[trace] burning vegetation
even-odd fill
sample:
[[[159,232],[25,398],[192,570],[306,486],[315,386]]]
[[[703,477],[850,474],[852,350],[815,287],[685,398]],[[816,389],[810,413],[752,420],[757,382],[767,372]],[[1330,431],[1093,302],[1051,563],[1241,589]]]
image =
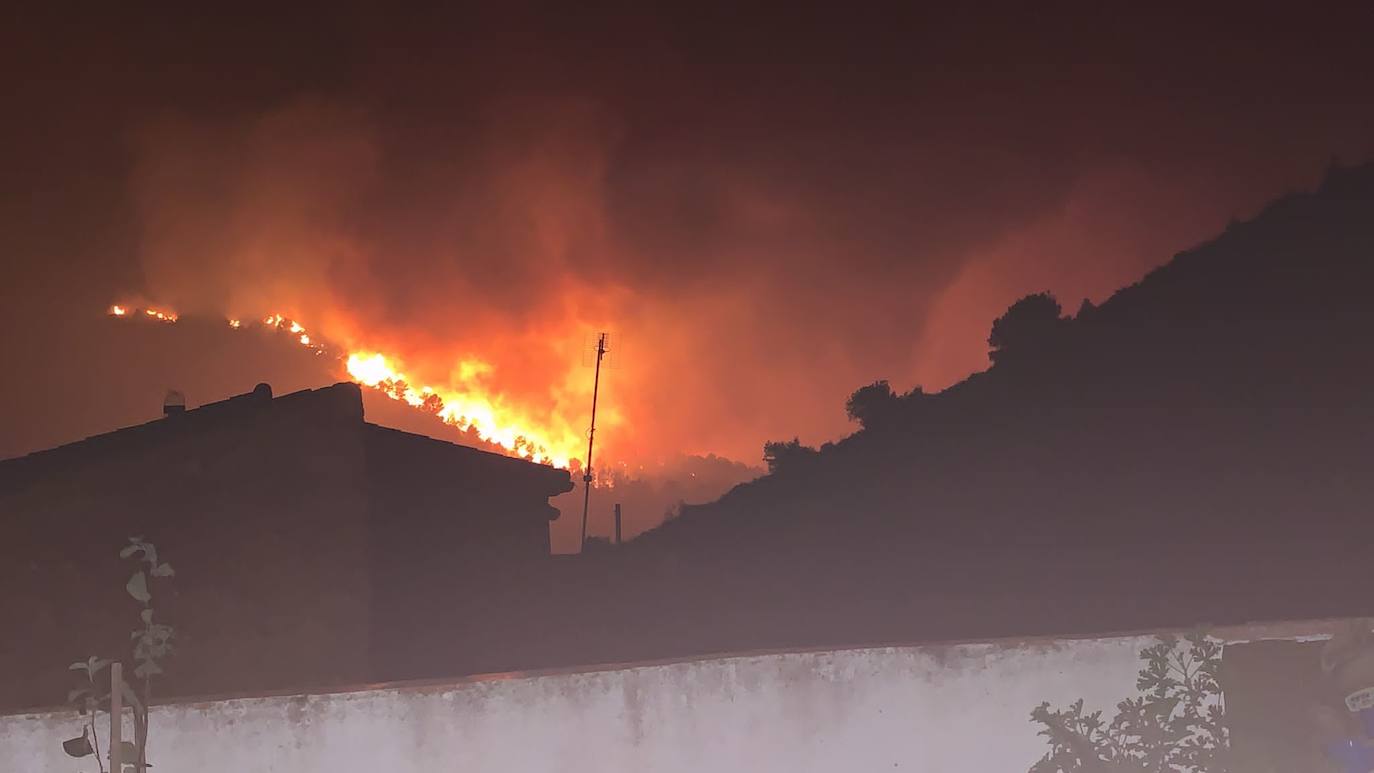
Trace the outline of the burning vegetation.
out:
[[[571,423],[560,419],[553,427],[504,402],[500,396],[484,389],[474,377],[492,371],[489,364],[477,359],[463,360],[457,370],[459,383],[438,387],[418,383],[408,375],[398,357],[377,351],[333,347],[325,343],[326,339],[310,334],[300,322],[275,312],[259,319],[260,326],[290,336],[299,346],[339,361],[348,379],[412,406],[466,432],[474,433],[484,442],[499,447],[511,455],[562,468],[580,466],[577,453],[583,439],[570,429]],[[164,309],[116,304],[107,309],[110,316],[124,319],[143,317],[167,323],[178,322],[178,314]],[[231,317],[225,322],[233,330],[245,329],[245,321]]]

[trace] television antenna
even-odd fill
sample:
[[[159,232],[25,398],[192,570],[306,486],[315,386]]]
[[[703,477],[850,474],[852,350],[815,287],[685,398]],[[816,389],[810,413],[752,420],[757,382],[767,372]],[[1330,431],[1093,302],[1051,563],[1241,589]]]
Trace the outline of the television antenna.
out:
[[[599,388],[599,376],[604,362],[610,368],[610,333],[602,332],[597,335],[594,351],[595,365],[593,395],[590,427],[588,433],[588,449],[584,471],[584,503],[581,526],[581,537],[579,551],[584,550],[586,545],[590,492],[593,480],[593,470],[592,463],[597,403]]]

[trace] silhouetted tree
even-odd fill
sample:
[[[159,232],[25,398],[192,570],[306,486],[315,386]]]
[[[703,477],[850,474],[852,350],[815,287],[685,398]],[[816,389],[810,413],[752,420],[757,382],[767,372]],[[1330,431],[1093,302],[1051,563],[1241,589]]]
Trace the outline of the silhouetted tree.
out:
[[[879,424],[891,416],[900,398],[894,393],[887,380],[880,380],[854,391],[846,402],[846,414],[851,421],[855,421],[865,428]]]
[[[818,456],[818,450],[801,444],[798,437],[788,441],[770,441],[765,443],[763,457],[768,467],[770,473],[786,469],[793,469],[798,464]]]
[[[1038,349],[1063,322],[1061,307],[1053,295],[1046,291],[1024,297],[1013,304],[1006,313],[994,321],[988,341],[991,359],[995,362],[1003,361],[1010,351],[1013,356]]]

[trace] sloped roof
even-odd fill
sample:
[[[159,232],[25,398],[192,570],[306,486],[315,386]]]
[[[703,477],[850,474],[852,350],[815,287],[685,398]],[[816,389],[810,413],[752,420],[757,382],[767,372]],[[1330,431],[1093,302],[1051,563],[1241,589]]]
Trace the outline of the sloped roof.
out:
[[[444,453],[456,464],[473,465],[496,472],[531,475],[539,484],[547,487],[547,497],[570,491],[573,487],[569,471],[508,456],[371,423],[365,423],[365,430],[373,438],[383,442],[415,444],[433,452]]]
[[[269,384],[259,384],[250,392],[169,415],[141,424],[122,428],[23,456],[0,461],[0,490],[19,488],[34,480],[60,474],[74,467],[112,455],[148,447],[224,424],[265,419],[284,411],[295,413],[306,412],[347,422],[365,425],[367,431],[390,439],[428,444],[441,451],[446,448],[456,463],[480,463],[494,465],[508,472],[522,468],[556,493],[571,489],[571,481],[567,471],[364,422],[361,392],[357,384],[344,382],[321,388],[303,390],[274,398]]]

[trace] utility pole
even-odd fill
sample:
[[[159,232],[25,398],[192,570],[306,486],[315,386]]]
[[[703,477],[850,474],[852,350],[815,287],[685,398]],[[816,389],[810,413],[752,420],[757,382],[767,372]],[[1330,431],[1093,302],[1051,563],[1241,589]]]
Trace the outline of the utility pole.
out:
[[[123,773],[122,744],[123,689],[122,662],[116,661],[111,664],[110,723],[109,744],[109,761],[111,773]]]
[[[597,399],[599,387],[599,375],[603,359],[607,351],[608,337],[605,332],[598,334],[597,343],[591,421],[588,437],[589,441],[586,462],[584,469],[584,505],[581,528],[581,538],[579,552],[586,548],[588,516],[590,490],[593,480],[592,459],[594,440]]]
[[[622,522],[621,517],[621,504],[617,502],[614,506],[615,534],[615,545],[621,545],[621,526]]]

